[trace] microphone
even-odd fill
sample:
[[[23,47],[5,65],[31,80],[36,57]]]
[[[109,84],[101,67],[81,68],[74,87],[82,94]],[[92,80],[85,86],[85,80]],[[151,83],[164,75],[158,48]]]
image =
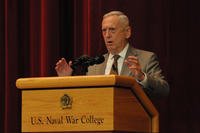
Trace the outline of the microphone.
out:
[[[86,55],[84,55],[80,56],[80,57],[73,60],[72,63],[71,68],[74,69],[75,69],[79,66],[80,66],[90,58],[90,57]]]
[[[105,59],[103,55],[99,55],[101,56],[97,56],[93,58],[90,58],[85,62],[82,64],[86,66],[91,66],[95,64],[99,64],[103,63]]]
[[[100,63],[104,62],[105,59],[103,55],[94,57],[95,58],[90,57],[86,55],[82,55],[82,56],[72,61],[71,69],[72,67],[72,69],[76,69],[78,66],[82,66],[86,67],[91,66],[95,64],[102,64]]]

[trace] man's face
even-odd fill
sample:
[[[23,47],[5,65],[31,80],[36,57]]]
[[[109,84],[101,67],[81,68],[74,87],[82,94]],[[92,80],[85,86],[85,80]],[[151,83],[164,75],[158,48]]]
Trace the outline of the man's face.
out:
[[[131,33],[129,25],[125,27],[121,21],[120,23],[120,20],[118,16],[109,16],[105,18],[104,18],[102,22],[102,33],[108,52],[109,52],[113,54],[117,54],[121,52],[125,46],[127,42],[127,40],[130,36]]]

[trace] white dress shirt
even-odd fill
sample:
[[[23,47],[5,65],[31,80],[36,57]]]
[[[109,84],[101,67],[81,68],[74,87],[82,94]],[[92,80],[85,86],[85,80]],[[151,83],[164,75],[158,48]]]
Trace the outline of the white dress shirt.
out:
[[[122,66],[124,62],[125,58],[129,45],[128,43],[125,47],[118,55],[120,55],[119,59],[117,60],[118,66],[118,70],[119,76],[121,74]],[[114,56],[113,54],[109,53],[109,56],[107,62],[105,71],[105,75],[109,75],[114,61],[113,55]]]

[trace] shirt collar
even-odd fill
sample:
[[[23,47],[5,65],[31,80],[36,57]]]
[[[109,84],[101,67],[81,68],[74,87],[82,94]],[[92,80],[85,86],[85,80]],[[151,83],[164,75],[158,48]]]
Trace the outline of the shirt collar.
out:
[[[127,43],[123,50],[117,55],[120,55],[120,59],[121,57],[124,58],[125,58],[129,45],[129,43]],[[114,55],[110,53],[109,54],[109,59],[112,59]]]

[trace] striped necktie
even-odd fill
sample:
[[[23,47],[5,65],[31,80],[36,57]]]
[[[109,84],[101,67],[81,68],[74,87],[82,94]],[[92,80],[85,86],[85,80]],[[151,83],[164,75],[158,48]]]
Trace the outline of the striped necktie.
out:
[[[118,71],[118,63],[117,62],[120,56],[121,55],[115,55],[113,56],[114,60],[110,73],[111,74],[118,75],[119,74]]]

